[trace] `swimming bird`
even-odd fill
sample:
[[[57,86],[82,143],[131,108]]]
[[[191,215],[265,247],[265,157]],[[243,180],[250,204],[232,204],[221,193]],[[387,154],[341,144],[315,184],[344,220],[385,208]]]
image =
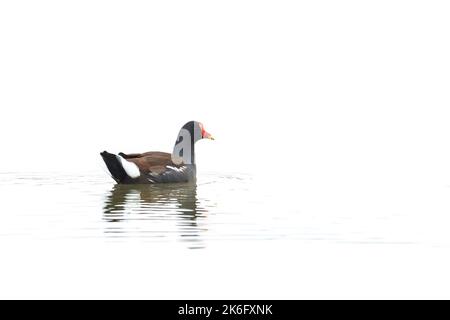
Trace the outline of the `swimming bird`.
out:
[[[153,151],[142,153],[128,154],[120,153],[117,155],[109,153],[106,151],[100,153],[113,179],[120,184],[149,184],[164,183],[187,182],[196,181],[195,147],[196,142],[202,139],[215,140],[204,128],[202,123],[195,121],[190,121],[183,126],[179,132],[172,153],[158,152]]]

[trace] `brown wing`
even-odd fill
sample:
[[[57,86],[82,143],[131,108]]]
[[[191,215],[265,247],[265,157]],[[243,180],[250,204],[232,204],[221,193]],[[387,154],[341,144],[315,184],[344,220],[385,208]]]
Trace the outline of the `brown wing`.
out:
[[[173,163],[171,158],[171,154],[163,152],[147,152],[140,154],[131,154],[127,155],[121,154],[124,158],[131,162],[135,163],[142,172],[162,173],[167,170],[166,166],[170,166],[179,167]]]

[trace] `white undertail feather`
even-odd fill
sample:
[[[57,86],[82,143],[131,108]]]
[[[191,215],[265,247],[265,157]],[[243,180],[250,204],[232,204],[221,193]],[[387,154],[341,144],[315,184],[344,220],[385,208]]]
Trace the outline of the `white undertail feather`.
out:
[[[128,161],[121,156],[119,155],[116,156],[120,162],[126,173],[129,177],[134,179],[139,177],[140,175],[140,171],[136,164]]]

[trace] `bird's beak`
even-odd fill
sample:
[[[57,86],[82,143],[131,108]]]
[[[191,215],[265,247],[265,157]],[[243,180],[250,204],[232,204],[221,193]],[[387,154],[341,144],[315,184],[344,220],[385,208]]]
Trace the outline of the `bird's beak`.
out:
[[[209,133],[205,131],[204,132],[204,138],[212,140],[215,140],[213,136]]]

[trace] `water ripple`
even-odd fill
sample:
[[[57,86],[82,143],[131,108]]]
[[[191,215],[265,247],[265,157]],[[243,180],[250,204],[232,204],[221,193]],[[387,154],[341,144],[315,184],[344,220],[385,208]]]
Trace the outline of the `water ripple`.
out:
[[[411,243],[413,238],[398,237],[395,228],[386,226],[403,225],[403,215],[388,215],[384,212],[363,218],[358,215],[338,214],[332,211],[321,210],[320,214],[316,214],[314,199],[310,200],[303,196],[309,191],[297,192],[294,184],[271,184],[244,174],[201,174],[196,184],[138,185],[114,185],[108,176],[96,174],[16,173],[0,173],[0,192],[3,196],[2,206],[7,209],[1,211],[0,237],[4,239],[28,237],[34,239],[98,239],[120,241],[137,240],[181,244],[189,248],[203,248],[214,242],[258,240],[291,240],[307,242],[360,243]]]

